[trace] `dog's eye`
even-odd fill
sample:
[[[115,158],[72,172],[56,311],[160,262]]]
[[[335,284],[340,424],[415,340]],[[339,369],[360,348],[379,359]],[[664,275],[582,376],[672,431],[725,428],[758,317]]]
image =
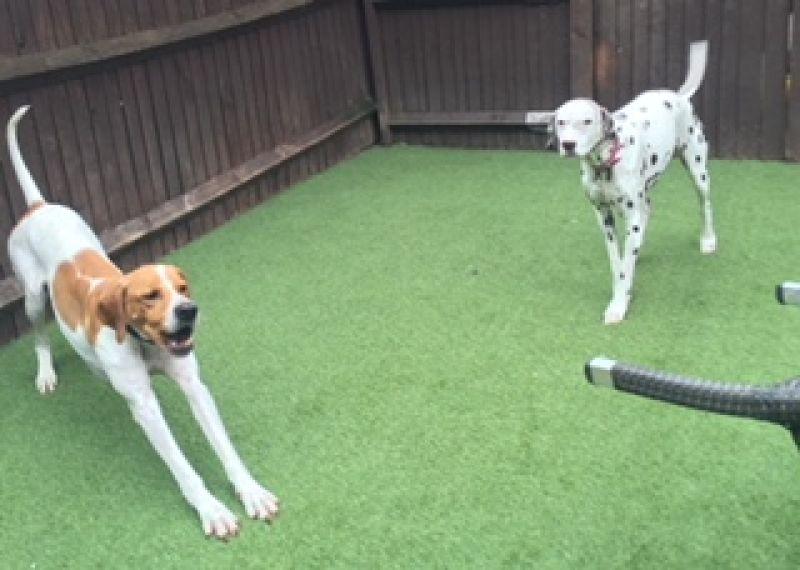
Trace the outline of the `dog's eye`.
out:
[[[587,126],[592,124],[592,120],[590,119],[586,119],[583,121],[584,125],[588,125]]]
[[[160,299],[161,297],[161,292],[158,290],[152,290],[148,292],[142,297],[145,301],[156,301]]]
[[[187,295],[188,293],[188,288],[186,284],[180,284],[177,288],[178,293],[182,294],[183,295]]]

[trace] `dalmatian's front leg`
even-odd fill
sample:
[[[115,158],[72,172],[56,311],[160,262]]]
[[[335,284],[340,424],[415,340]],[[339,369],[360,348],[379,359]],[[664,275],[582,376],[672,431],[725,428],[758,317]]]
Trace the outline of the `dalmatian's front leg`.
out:
[[[615,277],[614,290],[612,299],[604,314],[604,324],[617,324],[623,320],[627,312],[630,302],[636,263],[643,242],[647,221],[646,205],[642,199],[638,199],[639,191],[637,190],[627,202],[625,219],[626,237],[622,252],[618,273]]]
[[[599,206],[595,208],[595,214],[605,242],[609,259],[612,278],[612,289],[615,285],[615,282],[620,271],[621,263],[619,246],[615,223],[614,215],[610,207]]]

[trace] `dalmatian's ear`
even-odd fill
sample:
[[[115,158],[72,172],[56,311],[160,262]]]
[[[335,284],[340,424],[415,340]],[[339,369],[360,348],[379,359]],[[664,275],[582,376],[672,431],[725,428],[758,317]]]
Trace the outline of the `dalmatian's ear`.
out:
[[[612,131],[614,126],[614,122],[613,118],[606,108],[601,108],[601,112],[603,124],[604,131],[608,132]]]
[[[556,149],[556,128],[555,130],[556,122],[556,116],[554,112],[549,118],[546,131],[548,136],[545,147],[547,149]]]

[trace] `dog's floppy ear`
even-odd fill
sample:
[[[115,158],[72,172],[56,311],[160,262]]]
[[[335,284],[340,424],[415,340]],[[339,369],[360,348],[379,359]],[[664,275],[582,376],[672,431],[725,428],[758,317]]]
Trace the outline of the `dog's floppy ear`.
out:
[[[98,300],[98,314],[102,323],[114,329],[116,333],[116,340],[120,345],[123,341],[127,332],[128,318],[126,311],[127,285],[124,280],[120,279],[112,283],[109,283],[101,295]]]
[[[555,148],[556,144],[556,128],[555,130],[556,122],[556,116],[554,112],[550,117],[547,126],[547,130],[548,138],[546,144],[546,148],[549,149]]]
[[[601,107],[601,112],[604,132],[610,132],[613,130],[614,124],[613,118],[606,108]]]

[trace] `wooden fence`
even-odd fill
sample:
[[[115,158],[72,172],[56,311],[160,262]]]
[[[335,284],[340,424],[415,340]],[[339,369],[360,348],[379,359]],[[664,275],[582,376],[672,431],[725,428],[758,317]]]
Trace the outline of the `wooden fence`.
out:
[[[361,150],[374,140],[359,0],[279,0],[236,2],[217,0],[170,2],[131,0],[84,2],[0,0],[0,89],[0,120],[3,124],[18,105],[31,104],[32,109],[20,125],[20,144],[35,178],[50,200],[71,205],[87,218],[124,268],[155,259],[248,209],[275,192]],[[4,246],[0,259],[0,344],[26,329],[18,283],[13,278]],[[4,240],[25,207],[11,167],[4,139],[0,149],[0,237]]]
[[[0,0],[0,123],[23,103],[34,107],[21,125],[20,142],[34,175],[50,200],[70,204],[89,220],[123,268],[157,259],[294,183],[360,151],[377,140],[437,145],[506,148],[542,148],[547,136],[522,125],[527,109],[551,110],[571,96],[590,96],[613,109],[647,87],[677,87],[685,75],[687,43],[705,37],[712,43],[708,71],[695,102],[717,156],[800,160],[800,26],[789,23],[800,11],[800,0],[285,0]],[[21,307],[21,292],[3,247],[0,251],[0,345],[28,328]],[[25,208],[2,141],[0,145],[0,239],[4,240]]]
[[[394,140],[415,143],[466,146],[521,147],[540,145],[544,139],[531,134],[524,126],[524,109],[551,109],[571,96],[589,96],[613,110],[644,89],[663,87],[678,88],[686,74],[688,42],[707,37],[711,47],[706,78],[694,100],[700,117],[705,121],[714,156],[765,159],[800,158],[800,89],[798,25],[794,27],[795,40],[790,52],[788,33],[790,14],[798,12],[799,0],[528,0],[485,2],[434,0],[374,0],[369,4],[376,14],[371,39],[379,62],[386,122]]]

